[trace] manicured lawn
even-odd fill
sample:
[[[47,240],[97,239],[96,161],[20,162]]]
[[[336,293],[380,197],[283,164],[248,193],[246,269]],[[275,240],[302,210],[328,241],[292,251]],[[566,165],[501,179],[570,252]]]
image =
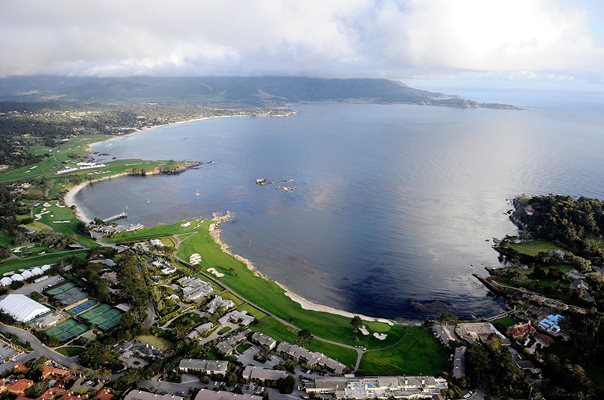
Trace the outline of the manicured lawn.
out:
[[[251,315],[253,315],[256,319],[260,320],[267,317],[267,314],[266,314],[252,306],[246,303],[236,308],[240,311],[246,311]]]
[[[541,252],[546,252],[558,250],[566,251],[566,250],[550,242],[542,240],[533,240],[517,244],[509,244],[509,247],[521,254],[533,257],[537,255]]]
[[[0,263],[0,274],[17,270],[23,268],[29,268],[43,265],[56,263],[62,259],[71,256],[83,257],[89,250],[72,250],[74,251],[69,251],[28,258],[8,261],[9,262]]]
[[[5,182],[40,178],[44,176],[56,175],[56,171],[63,169],[63,163],[70,162],[74,162],[76,157],[85,153],[87,145],[93,142],[104,140],[111,136],[106,135],[82,135],[70,139],[69,141],[54,148],[54,156],[47,156],[37,163],[0,173],[0,182]],[[50,149],[44,146],[35,143],[30,150],[30,153],[39,155],[44,154],[48,154]]]
[[[223,327],[216,333],[219,335],[223,335],[228,332],[232,330],[232,328],[227,326]]]
[[[241,354],[242,353],[244,352],[252,346],[250,343],[245,342],[237,346],[236,351]]]
[[[328,313],[305,310],[297,303],[285,296],[285,291],[274,282],[259,277],[242,263],[231,256],[221,251],[220,247],[215,243],[208,230],[210,222],[204,220],[198,232],[190,236],[181,242],[177,253],[180,258],[187,260],[191,254],[198,253],[202,255],[202,261],[200,266],[204,271],[212,266],[225,275],[220,281],[251,302],[289,322],[302,329],[307,329],[315,335],[328,339],[352,345],[362,345],[368,348],[382,348],[396,342],[402,333],[402,327],[396,325],[392,327],[384,323],[375,323],[374,327],[388,333],[388,339],[380,341],[372,337],[359,336],[357,341],[351,327],[350,318]]]
[[[141,335],[143,336],[138,336],[137,339],[142,342],[150,345],[163,351],[166,351],[172,347],[172,343],[166,339],[150,335]]]
[[[398,343],[392,347],[386,349],[366,352],[363,356],[358,373],[364,375],[399,375],[403,374],[416,375],[441,375],[443,371],[448,370],[447,361],[447,354],[428,329],[424,327],[404,326],[404,338]]]
[[[298,336],[296,331],[271,317],[262,319],[256,324],[251,326],[251,330],[257,332],[261,332],[273,338],[279,342],[284,341],[294,344],[298,344]],[[331,344],[322,342],[318,340],[314,339],[309,343],[304,346],[312,351],[320,352],[341,362],[353,368],[356,361],[356,353],[354,350]]]
[[[127,232],[115,235],[110,238],[105,239],[106,242],[117,243],[135,241],[140,241],[153,238],[165,237],[178,234],[193,233],[197,231],[201,226],[199,220],[192,220],[188,221],[182,221],[172,224],[160,224],[153,227],[143,229],[131,232]]]
[[[505,333],[506,329],[516,324],[517,322],[515,319],[509,316],[505,316],[507,317],[500,318],[496,320],[493,320],[492,323],[496,328],[504,333]]]
[[[49,208],[41,205],[34,210],[34,214],[41,215],[43,208],[47,214],[43,214],[38,221],[48,226],[52,229],[67,236],[73,240],[87,247],[98,247],[99,245],[89,237],[82,234],[78,231],[77,226],[78,221],[71,209],[63,204],[59,203],[55,200],[43,204],[50,204]]]
[[[66,356],[71,357],[76,356],[80,354],[84,351],[84,348],[80,347],[76,347],[66,346],[67,347],[62,347],[55,350],[58,352]]]

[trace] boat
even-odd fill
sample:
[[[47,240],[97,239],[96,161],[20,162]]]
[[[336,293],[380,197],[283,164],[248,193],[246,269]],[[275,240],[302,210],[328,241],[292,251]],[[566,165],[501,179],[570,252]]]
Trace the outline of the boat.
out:
[[[195,194],[196,196],[200,196],[200,193],[198,189]]]
[[[149,199],[147,199],[147,204],[150,204],[151,203]]]

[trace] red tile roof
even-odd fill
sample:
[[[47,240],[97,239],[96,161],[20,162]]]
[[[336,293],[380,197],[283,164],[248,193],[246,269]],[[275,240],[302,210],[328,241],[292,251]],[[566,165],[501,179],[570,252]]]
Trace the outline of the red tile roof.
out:
[[[102,388],[93,398],[93,400],[110,400],[113,398],[113,394],[111,394],[109,390],[105,388]]]

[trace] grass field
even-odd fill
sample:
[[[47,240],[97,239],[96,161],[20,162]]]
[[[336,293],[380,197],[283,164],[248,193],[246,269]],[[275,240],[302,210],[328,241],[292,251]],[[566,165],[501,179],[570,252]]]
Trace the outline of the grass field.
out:
[[[298,336],[296,331],[286,326],[277,320],[271,317],[266,317],[259,320],[257,324],[251,326],[251,330],[257,332],[261,332],[272,337],[278,341],[285,341],[294,344],[298,343]],[[355,365],[357,354],[354,350],[331,344],[322,342],[318,340],[314,339],[305,346],[311,351],[320,352],[345,364],[352,368]]]
[[[29,150],[31,154],[40,155],[45,155],[52,153],[53,155],[44,157],[40,162],[0,173],[0,182],[7,182],[34,179],[55,175],[57,171],[64,168],[64,163],[75,161],[78,156],[85,154],[86,150],[88,144],[109,138],[111,136],[105,135],[82,135],[69,139],[69,141],[56,147],[53,152],[49,147],[38,144],[33,145]]]
[[[495,327],[503,333],[510,327],[516,324],[517,322],[514,318],[509,316],[505,316],[505,317],[497,319],[498,320],[493,320],[492,323]]]
[[[389,348],[383,350],[369,351],[364,354],[358,372],[363,375],[390,375],[405,374],[440,375],[444,371],[448,369],[446,352],[425,327],[405,326],[403,329],[404,336],[400,342]]]
[[[163,351],[167,351],[168,350],[172,347],[172,343],[166,339],[150,335],[141,335],[143,336],[139,336],[136,338],[140,341]]]
[[[126,232],[115,235],[110,238],[105,239],[106,242],[115,243],[146,240],[147,239],[171,236],[178,234],[195,233],[201,226],[201,221],[197,220],[190,220],[188,221],[182,221],[172,224],[160,224],[153,227],[143,229],[131,232]]]
[[[13,271],[24,268],[29,268],[49,264],[54,264],[64,258],[71,256],[83,257],[89,250],[74,250],[72,251],[68,251],[44,255],[35,257],[31,257],[24,259],[13,260],[2,263],[0,263],[0,274]]]
[[[274,282],[259,277],[242,263],[222,251],[219,246],[215,243],[208,230],[209,221],[204,221],[198,232],[191,235],[182,241],[178,249],[178,256],[187,261],[191,253],[200,253],[203,258],[200,265],[204,271],[207,267],[213,267],[225,275],[220,281],[227,285],[237,293],[260,307],[273,313],[283,319],[302,329],[307,329],[317,336],[351,345],[355,344],[362,345],[368,348],[382,348],[394,343],[399,339],[402,332],[400,327],[388,325],[384,323],[375,323],[374,326],[389,334],[388,339],[382,342],[372,337],[359,337],[357,341],[351,327],[350,318],[328,313],[304,310],[301,306],[285,296],[284,290]]]
[[[47,330],[46,333],[51,336],[62,342],[65,342],[74,338],[87,331],[88,329],[85,325],[78,322],[72,319],[69,319]]]
[[[77,226],[78,221],[73,212],[70,208],[55,201],[51,201],[43,204],[48,204],[51,206],[45,207],[41,205],[34,210],[34,213],[40,216],[39,222],[48,226],[52,229],[65,235],[75,241],[87,247],[98,247],[99,245],[89,237],[82,234],[78,231]]]
[[[550,242],[542,240],[530,240],[532,241],[523,242],[519,244],[515,244],[513,243],[509,244],[509,247],[514,250],[521,254],[533,257],[537,255],[541,252],[546,252],[559,250],[566,251],[566,250]]]
[[[84,351],[84,347],[66,346],[56,349],[57,352],[66,356],[71,357],[76,356],[80,354]]]

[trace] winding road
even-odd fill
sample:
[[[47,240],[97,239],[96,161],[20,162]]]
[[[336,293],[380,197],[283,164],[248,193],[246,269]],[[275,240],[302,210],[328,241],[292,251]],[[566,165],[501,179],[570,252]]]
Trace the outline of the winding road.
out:
[[[43,357],[49,358],[58,363],[67,366],[78,365],[76,357],[68,357],[59,353],[41,342],[38,338],[28,331],[9,325],[0,322],[0,331],[7,333],[13,334],[18,337],[21,342],[29,342],[33,350]]]

